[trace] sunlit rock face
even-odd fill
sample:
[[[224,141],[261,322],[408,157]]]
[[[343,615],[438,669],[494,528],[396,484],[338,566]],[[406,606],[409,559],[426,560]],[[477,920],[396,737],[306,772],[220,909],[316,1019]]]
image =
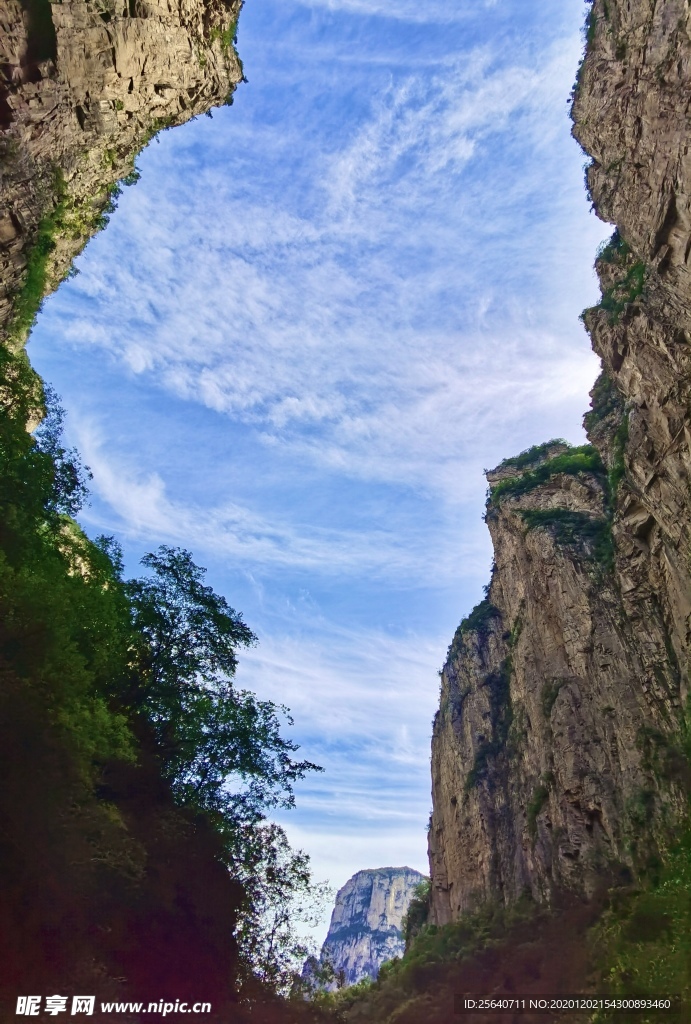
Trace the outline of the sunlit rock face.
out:
[[[615,533],[621,555],[620,580],[627,613],[640,619],[640,597],[645,594],[659,603],[681,671],[684,696],[688,687],[691,590],[689,583],[690,516],[691,288],[691,117],[686,99],[691,83],[691,13],[685,0],[596,2],[593,7],[594,27],[574,106],[574,133],[593,159],[587,178],[596,209],[603,218],[614,222],[631,251],[625,258],[598,261],[597,268],[604,293],[616,299],[636,291],[636,274],[644,271],[643,291],[618,315],[595,307],[585,317],[594,347],[623,400],[628,417],[628,435],[624,452],[626,478],[617,506]]]
[[[432,747],[433,813],[429,839],[433,923],[445,923],[488,899],[511,903],[525,894],[547,902],[562,888],[590,896],[601,883],[634,873],[664,850],[683,810],[687,771],[681,754],[688,683],[688,646],[691,621],[690,537],[691,349],[691,166],[688,97],[691,75],[691,14],[682,0],[597,0],[592,5],[588,52],[576,86],[573,132],[594,160],[587,177],[597,213],[617,224],[618,235],[596,262],[604,299],[583,317],[603,366],[584,424],[603,464],[580,472],[538,473],[540,465],[565,453],[558,445],[537,453],[528,465],[509,460],[487,477],[494,490],[486,511],[496,562],[486,605],[455,636],[444,671]],[[531,473],[531,486],[498,486]]]
[[[425,880],[422,874],[408,867],[364,870],[358,872],[338,891],[327,937],[322,948],[321,959],[330,962],[345,985],[351,985],[366,977],[376,978],[380,967],[386,961],[404,954],[404,942],[401,926],[417,885]]]
[[[44,291],[51,291],[64,275],[74,257],[100,225],[115,182],[131,173],[135,154],[158,129],[179,124],[229,99],[243,72],[232,41],[241,0],[69,0],[52,4],[45,0],[0,0],[0,326],[0,338],[22,343],[21,331],[12,328],[14,297],[26,281],[28,260],[39,237],[39,223],[53,217],[58,230],[48,232],[53,246]]]

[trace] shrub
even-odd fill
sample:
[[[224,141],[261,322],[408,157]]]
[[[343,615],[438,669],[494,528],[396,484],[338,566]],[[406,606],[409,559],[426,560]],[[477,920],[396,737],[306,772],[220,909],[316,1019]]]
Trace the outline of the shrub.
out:
[[[534,789],[532,797],[528,804],[526,812],[527,818],[528,831],[531,838],[535,839],[537,832],[537,819],[549,797],[550,787],[543,782]]]
[[[616,387],[605,370],[603,370],[596,382],[591,392],[591,409],[585,414],[584,421],[585,428],[589,432],[599,423],[622,406],[622,398]]]
[[[564,678],[555,678],[544,683],[541,692],[541,704],[543,713],[546,719],[549,719],[560,690],[566,681]]]
[[[518,469],[524,468],[544,458],[552,447],[559,445],[569,447],[567,442],[563,439],[557,438],[538,445],[535,445],[521,452],[518,456],[507,458],[501,462],[499,468],[505,468],[514,467]]]
[[[609,241],[603,244],[597,252],[596,260],[609,264],[613,264],[618,263],[630,254],[631,250],[629,245],[625,241],[620,234],[618,228],[616,228]]]
[[[431,879],[425,879],[415,887],[414,894],[402,923],[402,930],[407,950],[413,939],[427,923],[429,914],[431,894]]]
[[[599,304],[595,307],[609,313],[609,322],[615,325],[624,309],[643,293],[646,270],[645,264],[641,261],[637,261],[631,266],[622,280],[614,284],[604,292]]]
[[[491,489],[489,499],[490,503],[496,503],[501,498],[508,496],[518,496],[534,489],[547,481],[551,477],[559,474],[576,475],[587,472],[602,476],[605,472],[598,452],[591,444],[572,448],[566,452],[546,461],[519,477],[513,477],[502,480]]]
[[[609,501],[613,509],[615,504],[618,487],[626,472],[624,456],[629,434],[629,413],[625,412],[613,440],[613,462],[608,477]]]
[[[475,606],[469,615],[463,619],[456,631],[447,653],[447,659],[452,659],[459,654],[462,646],[463,638],[470,633],[476,633],[480,639],[485,639],[489,632],[491,624],[495,619],[500,618],[501,612],[486,598]]]

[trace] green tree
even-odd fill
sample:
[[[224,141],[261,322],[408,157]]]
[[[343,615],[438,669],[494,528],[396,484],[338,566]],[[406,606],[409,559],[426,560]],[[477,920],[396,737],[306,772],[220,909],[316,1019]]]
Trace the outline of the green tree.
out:
[[[180,802],[229,819],[231,830],[261,819],[268,808],[293,806],[293,784],[310,770],[322,770],[310,762],[291,759],[298,746],[281,736],[282,717],[292,726],[286,707],[258,699],[250,691],[234,689],[233,678],[237,665],[237,647],[255,645],[256,636],[224,598],[203,582],[206,570],[195,564],[188,550],[163,546],[141,559],[152,574],[124,584],[132,608],[132,624],[139,643],[137,674],[129,698],[133,707],[147,718],[156,736],[165,771]]]
[[[293,785],[309,771],[323,770],[310,762],[293,760],[297,745],[281,736],[283,722],[293,725],[287,709],[233,686],[238,648],[255,645],[256,636],[224,598],[204,583],[205,570],[195,564],[188,550],[164,546],[141,559],[150,574],[124,584],[131,606],[133,633],[137,646],[136,671],[128,696],[129,705],[146,719],[154,733],[163,769],[179,802],[203,813],[223,837],[226,862],[233,876],[244,885],[245,897],[237,933],[248,981],[255,978],[275,992],[286,992],[309,949],[295,931],[296,920],[308,923],[321,906],[327,889],[312,883],[308,856],[291,848],[283,829],[265,818],[267,810],[294,805]]]

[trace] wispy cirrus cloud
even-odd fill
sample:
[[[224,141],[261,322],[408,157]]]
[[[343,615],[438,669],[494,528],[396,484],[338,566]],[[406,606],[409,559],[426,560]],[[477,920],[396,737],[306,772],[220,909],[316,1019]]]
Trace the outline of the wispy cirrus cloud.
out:
[[[448,460],[468,459],[480,436],[490,443],[540,405],[547,415],[579,400],[594,374],[594,363],[568,301],[573,282],[558,276],[565,256],[555,229],[565,205],[551,202],[552,234],[527,216],[531,204],[544,208],[544,185],[561,173],[561,160],[547,154],[538,166],[526,166],[526,147],[554,129],[544,115],[577,50],[574,41],[560,42],[539,72],[527,67],[520,52],[512,63],[501,62],[484,45],[431,78],[412,74],[372,102],[368,115],[337,150],[329,138],[299,163],[309,201],[291,185],[277,192],[244,181],[240,197],[233,181],[196,157],[195,174],[181,178],[168,167],[160,168],[169,202],[143,191],[132,194],[111,231],[122,239],[117,263],[97,249],[75,285],[69,311],[59,326],[69,343],[108,350],[135,374],[147,375],[171,393],[253,427],[260,442],[294,458],[307,458],[344,473],[444,489],[449,483]],[[497,166],[494,147],[506,147],[525,173],[507,177],[507,160]],[[525,296],[531,269],[533,297],[550,295],[536,322]],[[526,220],[524,237],[515,239],[517,208]]]
[[[176,544],[214,552],[215,556],[263,573],[289,570],[331,576],[376,576],[409,584],[424,582],[429,570],[428,542],[425,529],[400,531],[396,518],[377,529],[323,527],[307,522],[302,524],[276,511],[270,516],[230,500],[217,505],[184,502],[171,496],[165,480],[155,471],[145,472],[122,456],[115,459],[104,454],[104,440],[93,425],[83,421],[74,429],[80,449],[93,475],[101,507],[110,510],[107,518],[87,508],[83,517],[93,528],[106,531],[117,528],[121,535],[144,542],[153,537],[160,543]],[[487,559],[473,537],[461,543],[450,530],[448,556],[437,571],[452,579],[455,573],[451,556],[464,558],[468,572],[481,572]]]

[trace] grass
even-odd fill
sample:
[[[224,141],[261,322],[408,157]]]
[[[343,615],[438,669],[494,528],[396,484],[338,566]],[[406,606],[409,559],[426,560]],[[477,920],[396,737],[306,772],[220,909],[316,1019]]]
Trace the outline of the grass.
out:
[[[502,480],[490,490],[489,501],[495,504],[499,499],[509,496],[519,496],[532,490],[544,483],[551,477],[559,474],[576,475],[586,472],[602,475],[605,471],[599,454],[592,444],[571,448],[566,452],[546,461],[519,477],[512,477]]]

